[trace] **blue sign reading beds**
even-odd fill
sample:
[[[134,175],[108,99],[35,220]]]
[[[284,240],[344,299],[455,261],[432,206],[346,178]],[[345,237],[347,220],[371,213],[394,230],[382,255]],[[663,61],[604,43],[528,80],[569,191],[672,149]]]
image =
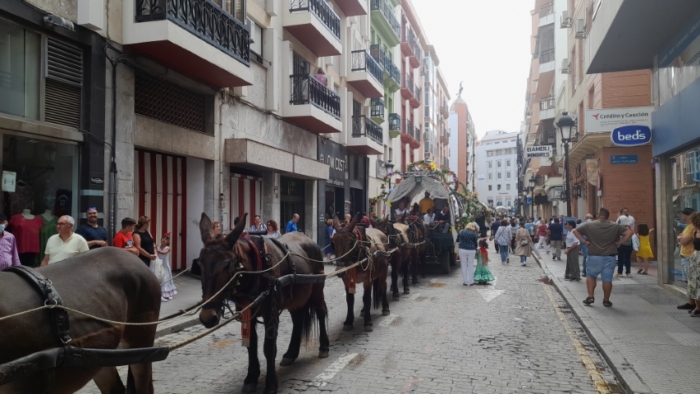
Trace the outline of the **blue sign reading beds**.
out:
[[[611,164],[615,165],[616,164],[637,164],[638,162],[638,155],[612,155],[611,158]]]
[[[652,136],[651,130],[648,126],[634,125],[625,126],[614,129],[611,135],[612,142],[618,146],[637,146],[646,144],[651,142]]]

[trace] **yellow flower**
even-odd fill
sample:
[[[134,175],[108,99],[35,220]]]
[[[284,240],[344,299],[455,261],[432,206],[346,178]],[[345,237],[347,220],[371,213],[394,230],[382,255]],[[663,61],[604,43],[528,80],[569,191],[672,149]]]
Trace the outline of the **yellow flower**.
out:
[[[386,204],[386,206],[391,207],[392,205],[390,201],[387,201]]]

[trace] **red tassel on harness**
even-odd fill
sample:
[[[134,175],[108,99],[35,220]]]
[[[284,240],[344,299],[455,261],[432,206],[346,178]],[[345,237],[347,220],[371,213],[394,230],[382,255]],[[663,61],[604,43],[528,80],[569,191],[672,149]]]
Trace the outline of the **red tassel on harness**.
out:
[[[353,267],[345,273],[347,279],[348,293],[353,294],[355,294],[356,290],[356,267]]]
[[[251,308],[244,311],[242,315],[241,326],[241,331],[242,345],[245,347],[249,347],[250,343],[251,330],[252,318],[252,308]],[[243,307],[247,307],[250,303],[246,303]]]

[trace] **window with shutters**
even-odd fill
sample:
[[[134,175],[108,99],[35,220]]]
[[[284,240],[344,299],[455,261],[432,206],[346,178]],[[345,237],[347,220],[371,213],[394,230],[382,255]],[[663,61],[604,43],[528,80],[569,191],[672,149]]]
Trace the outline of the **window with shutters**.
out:
[[[0,112],[12,115],[81,129],[82,99],[84,76],[83,60],[84,56],[82,48],[68,42],[39,34],[7,21],[0,19]]]

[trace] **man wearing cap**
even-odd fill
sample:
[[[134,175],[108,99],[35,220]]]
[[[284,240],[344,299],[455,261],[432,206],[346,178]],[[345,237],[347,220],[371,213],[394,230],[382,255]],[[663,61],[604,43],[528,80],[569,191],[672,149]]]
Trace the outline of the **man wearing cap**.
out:
[[[693,240],[695,229],[689,217],[694,213],[694,209],[687,207],[682,210],[681,219],[685,224],[685,227],[681,234],[676,238],[680,244],[680,248],[681,264],[684,278],[689,278],[688,271],[691,263],[690,259],[694,252]],[[691,281],[688,279],[688,302],[677,307],[679,309],[694,310],[696,303],[695,296],[697,291],[691,287]]]
[[[18,254],[16,239],[13,234],[9,233],[5,229],[8,223],[6,215],[0,213],[0,271],[8,267],[21,265]]]
[[[87,219],[87,223],[80,226],[74,233],[81,235],[87,242],[90,249],[94,249],[102,247],[108,246],[107,239],[108,239],[106,230],[102,227],[98,225],[98,213],[96,207],[88,207],[86,214]]]

